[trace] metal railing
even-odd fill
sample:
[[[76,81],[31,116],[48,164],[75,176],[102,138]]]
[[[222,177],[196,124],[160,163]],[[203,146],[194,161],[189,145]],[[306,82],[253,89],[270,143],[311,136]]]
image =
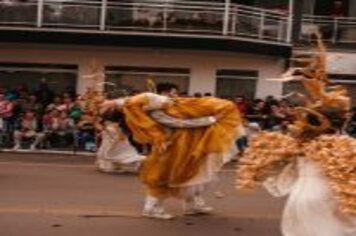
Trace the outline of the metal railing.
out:
[[[356,43],[356,17],[341,17],[323,16],[319,16],[303,15],[302,25],[301,38],[303,40],[311,41],[314,39],[310,34],[316,31],[321,32],[324,40],[332,44],[349,43]]]
[[[145,34],[166,35],[182,37],[205,37],[254,40],[279,44],[289,44],[288,39],[288,15],[284,13],[265,9],[257,8],[226,2],[206,1],[143,0],[123,0],[119,1],[107,0],[98,1],[78,0],[30,0],[23,2],[9,0],[0,2],[0,29],[24,29],[54,31],[73,31],[119,34],[129,33],[134,34]]]

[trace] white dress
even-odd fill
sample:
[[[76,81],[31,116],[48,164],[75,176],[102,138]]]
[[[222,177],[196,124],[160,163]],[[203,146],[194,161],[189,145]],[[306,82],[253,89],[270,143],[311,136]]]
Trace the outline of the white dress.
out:
[[[337,211],[336,202],[332,195],[331,189],[326,178],[319,167],[313,161],[300,157],[295,165],[291,164],[284,169],[280,175],[266,179],[264,185],[271,194],[277,197],[283,196],[289,194],[282,218],[281,228],[284,236],[356,236],[356,216],[344,215]]]
[[[98,169],[105,172],[124,171],[130,171],[134,172],[138,171],[140,164],[144,159],[145,157],[139,154],[135,148],[131,145],[126,137],[122,133],[118,124],[111,122],[106,122],[105,127],[102,133],[102,142],[100,147],[97,153],[97,165]],[[120,139],[119,136],[120,132],[125,139]]]

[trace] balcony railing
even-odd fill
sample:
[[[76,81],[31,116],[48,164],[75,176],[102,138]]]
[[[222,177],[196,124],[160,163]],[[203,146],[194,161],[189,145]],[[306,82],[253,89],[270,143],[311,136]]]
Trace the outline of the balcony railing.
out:
[[[203,37],[261,41],[271,43],[288,45],[290,36],[288,36],[290,22],[286,13],[234,4],[228,2],[198,1],[150,0],[95,1],[45,0],[12,1],[8,0],[0,3],[0,29],[12,29],[52,31],[73,31],[117,34],[160,35],[165,35],[181,37]]]
[[[302,27],[301,39],[309,41],[313,40],[313,37],[311,37],[311,33],[317,31],[321,32],[324,40],[332,44],[339,44],[356,43],[356,17],[338,17],[318,16],[314,16],[307,15],[303,16]]]

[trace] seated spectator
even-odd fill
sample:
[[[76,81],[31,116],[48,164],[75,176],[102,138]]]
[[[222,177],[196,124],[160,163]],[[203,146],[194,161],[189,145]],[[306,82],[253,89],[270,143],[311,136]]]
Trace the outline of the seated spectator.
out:
[[[356,138],[356,108],[353,108],[352,110],[345,115],[345,120],[344,124],[342,128],[342,133],[349,135],[352,137]]]
[[[250,122],[257,123],[262,129],[266,128],[266,123],[267,113],[267,109],[265,101],[258,99],[254,101],[254,103],[251,108],[246,115],[246,117]]]
[[[243,117],[246,116],[248,110],[248,106],[246,102],[246,99],[242,96],[236,96],[235,98],[235,102],[236,106],[240,112]]]
[[[37,102],[37,97],[34,95],[30,95],[27,100],[26,103],[22,104],[22,111],[26,112],[27,111],[32,111],[38,116],[40,116],[41,115],[43,111],[43,105]]]
[[[282,130],[282,131],[286,131],[289,124],[290,124],[294,121],[295,117],[295,110],[291,103],[286,99],[282,99],[279,103],[280,112],[282,113],[286,116],[285,120],[284,118],[281,124]]]
[[[6,95],[7,99],[11,101],[20,100],[20,102],[27,98],[28,94],[28,89],[26,85],[20,84],[15,89],[11,89],[7,90]]]
[[[44,128],[46,136],[50,142],[51,146],[58,147],[64,147],[70,144],[68,141],[72,141],[74,125],[74,121],[69,117],[68,117],[67,113],[63,111],[61,112],[57,110],[53,110],[48,114],[45,115],[43,119]]]
[[[197,98],[199,98],[203,96],[200,92],[196,92],[196,94],[195,92],[193,96]]]
[[[270,95],[266,97],[265,102],[266,106],[269,107],[273,105],[278,105],[278,101],[274,96]]]
[[[57,109],[64,112],[69,112],[70,109],[73,105],[72,99],[70,97],[66,97],[62,99],[62,103],[58,106],[55,108]]]
[[[73,120],[69,117],[68,116],[66,112],[62,111],[60,114],[58,122],[58,129],[56,131],[59,135],[63,135],[67,133],[71,133],[72,129],[73,131],[74,124]]]
[[[22,141],[25,139],[33,139],[33,141],[31,145],[30,144],[30,149],[33,150],[41,143],[45,135],[40,131],[39,126],[39,124],[34,112],[30,111],[29,111],[25,113],[23,117],[18,120],[14,134],[14,149],[20,149],[21,147]]]
[[[8,90],[5,95],[6,99],[10,100],[8,101],[13,101],[17,99],[18,99],[19,95],[17,91],[15,90]]]
[[[79,146],[83,148],[87,151],[95,151],[96,149],[95,126],[95,117],[91,116],[93,115],[89,113],[84,113],[81,118],[77,125],[78,132]]]
[[[2,126],[1,130],[4,132],[8,132],[6,133],[12,132],[14,123],[14,115],[13,117],[14,104],[5,98],[5,95],[2,93],[0,93],[0,118]]]
[[[280,108],[284,113],[292,115],[294,114],[294,110],[292,105],[287,99],[283,99],[281,100],[280,100],[278,105],[279,105]]]
[[[67,92],[65,92],[64,94],[63,92],[62,98],[64,99],[68,99],[72,100],[72,98],[73,98],[71,94]]]
[[[71,107],[68,112],[69,116],[69,117],[73,119],[75,123],[79,122],[80,118],[81,118],[82,114],[81,102],[78,100],[76,100]]]
[[[49,104],[46,108],[46,110],[51,110],[55,109],[60,110],[60,108],[62,104],[62,98],[59,96],[55,96],[57,97],[54,97],[53,103]]]
[[[282,129],[282,123],[283,125],[284,121],[287,121],[287,116],[282,110],[279,106],[275,105],[271,105],[270,109],[270,113],[267,116],[266,123],[266,127],[264,128],[281,131]]]

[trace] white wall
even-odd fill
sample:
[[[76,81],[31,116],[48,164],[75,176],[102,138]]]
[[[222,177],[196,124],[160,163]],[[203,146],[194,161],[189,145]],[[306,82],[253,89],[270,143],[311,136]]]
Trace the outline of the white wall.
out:
[[[328,51],[327,56],[327,72],[331,74],[347,74],[356,75],[356,51],[349,50],[347,51]],[[303,52],[303,50],[296,50],[299,51]]]
[[[204,64],[202,65],[197,65],[191,68],[190,76],[190,80],[188,93],[190,94],[194,94],[196,92],[200,92],[204,93],[206,92],[215,93],[216,83],[216,72],[215,68],[214,68],[210,66],[204,66]]]
[[[265,65],[260,71],[260,78],[258,82],[257,89],[256,97],[261,98],[265,98],[266,96],[273,95],[276,97],[282,95],[283,89],[283,83],[276,81],[265,80],[267,79],[265,78],[279,78],[282,73],[284,72],[285,68],[285,60],[279,59],[274,59],[273,63],[271,63],[275,66]]]
[[[90,73],[88,65],[91,59],[94,58],[105,65],[166,67],[189,68],[191,73],[188,93],[201,92],[206,92],[215,93],[216,83],[216,76],[215,74],[217,69],[241,69],[258,70],[260,76],[256,92],[256,96],[261,98],[271,94],[277,96],[282,94],[282,85],[279,83],[266,81],[265,79],[278,77],[283,71],[284,67],[284,61],[280,58],[249,54],[235,53],[187,51],[183,50],[147,49],[112,48],[106,47],[86,47],[55,45],[41,45],[35,44],[31,45],[17,44],[0,44],[0,62],[43,63],[56,63],[75,64],[79,65],[79,69],[77,85],[77,91],[82,94],[88,85],[92,84],[92,81],[83,78],[82,76]]]
[[[355,74],[356,76],[356,52],[330,52],[328,53],[327,62],[327,69],[329,73],[336,74]]]

